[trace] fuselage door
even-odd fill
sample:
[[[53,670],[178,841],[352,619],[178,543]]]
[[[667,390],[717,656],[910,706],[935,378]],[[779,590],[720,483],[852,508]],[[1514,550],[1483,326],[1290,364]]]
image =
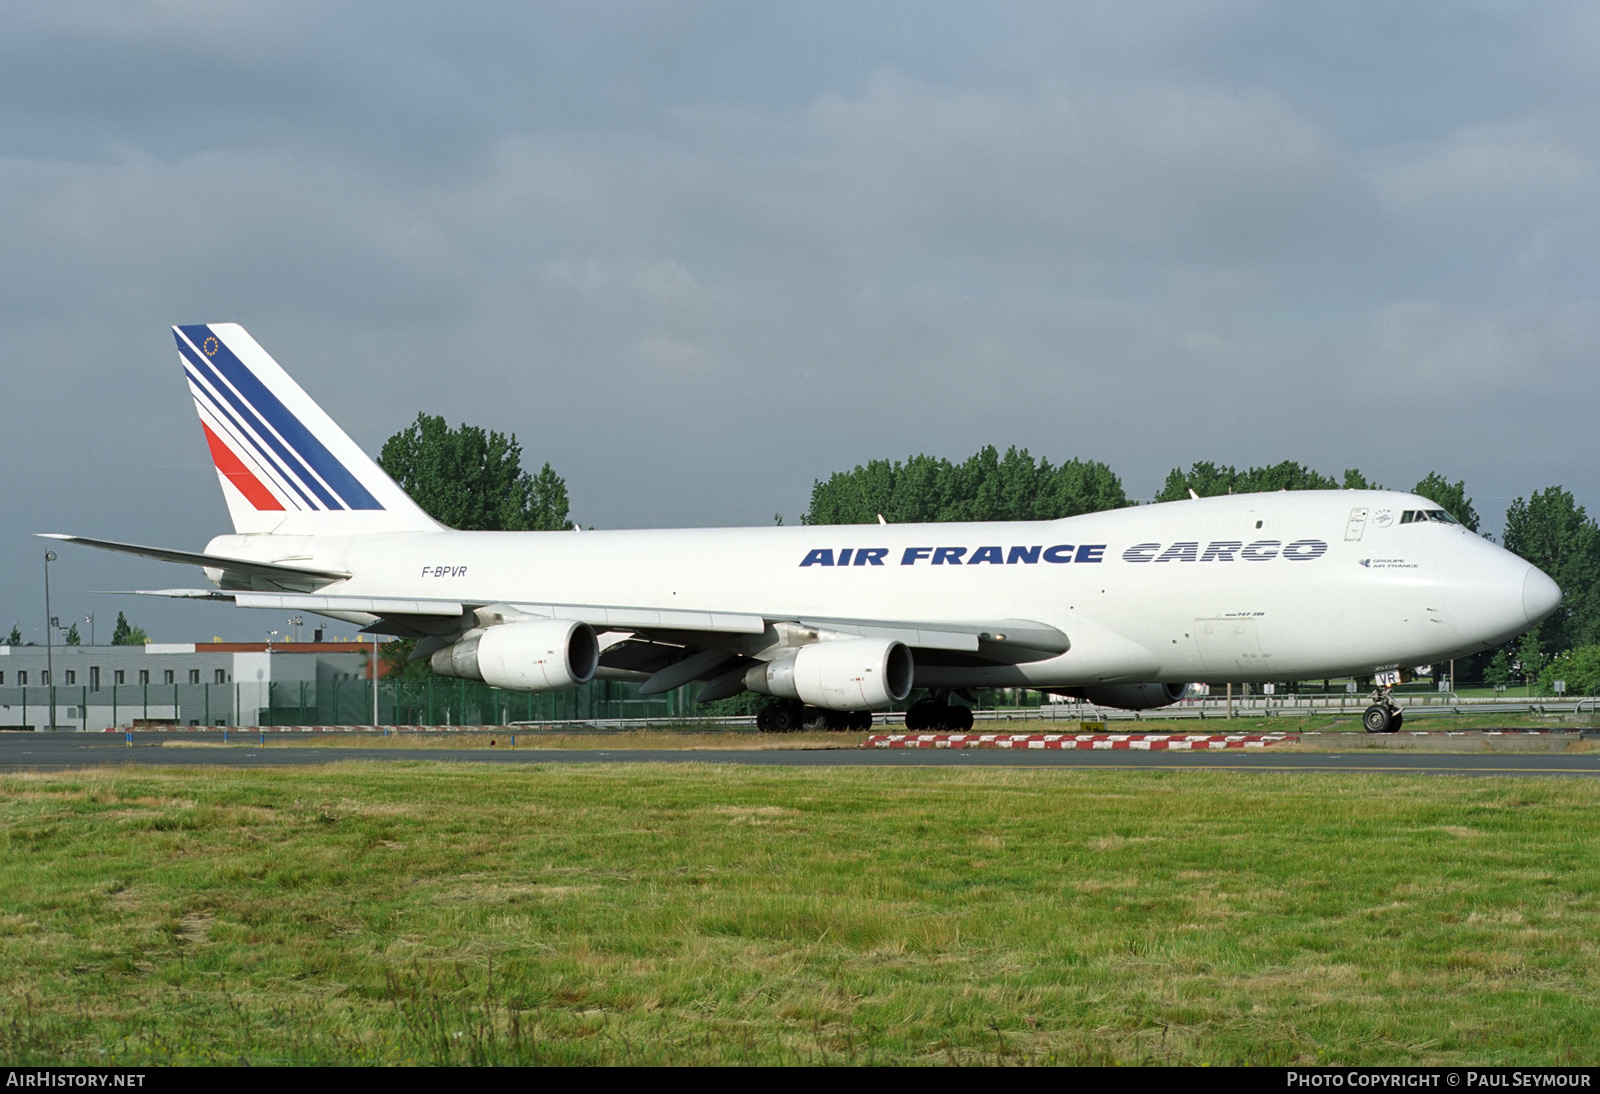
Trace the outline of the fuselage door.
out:
[[[1345,535],[1345,541],[1356,541],[1362,538],[1368,511],[1366,507],[1357,507],[1351,511]]]

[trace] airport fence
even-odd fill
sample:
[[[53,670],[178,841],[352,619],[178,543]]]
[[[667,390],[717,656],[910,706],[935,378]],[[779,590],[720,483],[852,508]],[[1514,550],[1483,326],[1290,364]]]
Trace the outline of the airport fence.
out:
[[[360,678],[319,683],[303,681],[220,684],[144,684],[104,686],[0,687],[0,729],[50,729],[93,732],[153,725],[290,727],[315,725],[354,726],[375,724],[373,682]],[[683,691],[641,698],[636,685],[601,680],[571,691],[537,694],[496,689],[477,681],[439,678],[378,680],[376,700],[376,724],[448,726],[682,717],[693,712],[693,704]]]
[[[0,730],[43,729],[103,731],[151,726],[252,726],[271,727],[401,725],[446,727],[557,724],[626,725],[637,722],[754,724],[753,714],[719,718],[694,704],[691,687],[645,698],[634,684],[600,680],[570,691],[539,693],[508,691],[465,679],[435,678],[378,680],[375,720],[373,683],[365,679],[217,684],[136,684],[93,688],[78,686],[0,688]],[[1368,694],[1312,687],[1273,694],[1242,690],[1231,698],[1214,693],[1143,711],[1125,711],[1076,700],[1054,701],[1038,691],[977,692],[976,719],[987,722],[1039,719],[1064,722],[1191,718],[1199,720],[1282,716],[1359,715],[1370,702]],[[1418,690],[1396,694],[1410,717],[1486,712],[1600,714],[1600,700],[1586,697],[1542,698],[1505,694],[1489,698]],[[879,724],[898,724],[905,703],[879,715]]]

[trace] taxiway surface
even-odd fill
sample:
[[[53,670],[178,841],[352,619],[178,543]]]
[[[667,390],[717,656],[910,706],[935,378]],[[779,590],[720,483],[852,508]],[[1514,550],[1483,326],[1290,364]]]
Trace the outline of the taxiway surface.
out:
[[[1492,776],[1549,776],[1600,777],[1600,754],[1564,754],[1382,752],[1362,750],[1317,753],[1260,751],[1172,752],[1019,749],[905,750],[847,748],[631,750],[625,749],[451,748],[359,747],[267,741],[223,744],[202,734],[136,734],[131,747],[122,735],[99,735],[30,733],[0,736],[0,771],[61,770],[101,766],[286,767],[348,762],[416,762],[504,764],[663,763],[737,764],[778,766],[923,767],[1039,767],[1084,769],[1366,772]]]

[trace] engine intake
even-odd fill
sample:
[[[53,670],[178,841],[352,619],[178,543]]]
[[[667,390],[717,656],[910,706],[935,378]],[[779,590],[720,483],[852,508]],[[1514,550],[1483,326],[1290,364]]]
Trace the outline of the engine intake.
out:
[[[440,675],[480,680],[497,687],[536,692],[568,689],[589,682],[598,667],[599,649],[596,634],[587,623],[567,620],[540,620],[505,623],[471,631],[455,643],[432,654],[429,664]]]
[[[802,647],[792,656],[751,667],[744,678],[745,687],[759,693],[800,700],[814,707],[836,710],[877,709],[905,699],[912,687],[916,668],[909,648],[899,641],[880,639],[844,639],[819,642]]]

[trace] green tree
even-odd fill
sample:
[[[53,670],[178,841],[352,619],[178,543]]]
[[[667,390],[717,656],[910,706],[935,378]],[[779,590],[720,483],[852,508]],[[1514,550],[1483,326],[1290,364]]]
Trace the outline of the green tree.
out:
[[[1539,629],[1537,627],[1523,635],[1517,646],[1517,664],[1524,683],[1531,690],[1534,682],[1538,677],[1547,659],[1541,648]]]
[[[893,524],[956,521],[1046,520],[1129,505],[1120,481],[1103,463],[1073,459],[1059,466],[1032,457],[1025,449],[1009,448],[1003,457],[994,446],[987,446],[960,464],[924,455],[909,456],[904,463],[878,460],[814,483],[811,504],[801,523],[810,525],[874,523],[880,515]]]
[[[460,530],[566,530],[574,527],[568,516],[569,502],[565,481],[546,463],[535,476],[521,470],[521,447],[516,438],[465,424],[450,430],[442,417],[419,414],[416,421],[384,443],[378,463],[427,513],[448,526]]]
[[[1570,696],[1591,696],[1600,695],[1600,645],[1584,645],[1559,653],[1551,658],[1539,673],[1536,690],[1539,695],[1553,695],[1555,681],[1562,680],[1566,682],[1566,694]]]
[[[10,646],[19,647],[23,645],[23,637],[19,626],[14,623],[9,636],[4,644]]]
[[[411,655],[417,644],[414,638],[398,638],[381,643],[380,654],[384,667],[380,677],[385,680],[405,680],[426,678],[434,675],[426,659],[411,660]]]
[[[81,645],[81,637],[74,622],[69,628],[65,638],[65,644],[71,646],[77,646]]]
[[[1359,470],[1347,469],[1340,480],[1291,461],[1265,467],[1253,467],[1240,471],[1231,466],[1202,461],[1192,464],[1188,472],[1175,468],[1169,474],[1162,489],[1154,500],[1158,502],[1188,499],[1191,490],[1200,497],[1217,496],[1233,493],[1247,493],[1289,490],[1378,489]]]
[[[1431,470],[1428,475],[1416,484],[1411,493],[1432,501],[1448,512],[1465,527],[1474,532],[1479,532],[1480,519],[1472,504],[1472,499],[1465,494],[1464,480],[1451,484],[1442,476]]]
[[[1484,682],[1494,687],[1501,688],[1509,686],[1512,674],[1510,657],[1505,646],[1495,651],[1483,673]]]
[[[130,625],[126,619],[123,612],[119,611],[111,641],[112,645],[140,645],[148,643],[149,639],[143,628]]]
[[[1503,546],[1553,577],[1563,592],[1562,605],[1539,627],[1540,647],[1546,655],[1585,644],[1600,643],[1600,530],[1568,492],[1558,486],[1513,501],[1506,514]]]

